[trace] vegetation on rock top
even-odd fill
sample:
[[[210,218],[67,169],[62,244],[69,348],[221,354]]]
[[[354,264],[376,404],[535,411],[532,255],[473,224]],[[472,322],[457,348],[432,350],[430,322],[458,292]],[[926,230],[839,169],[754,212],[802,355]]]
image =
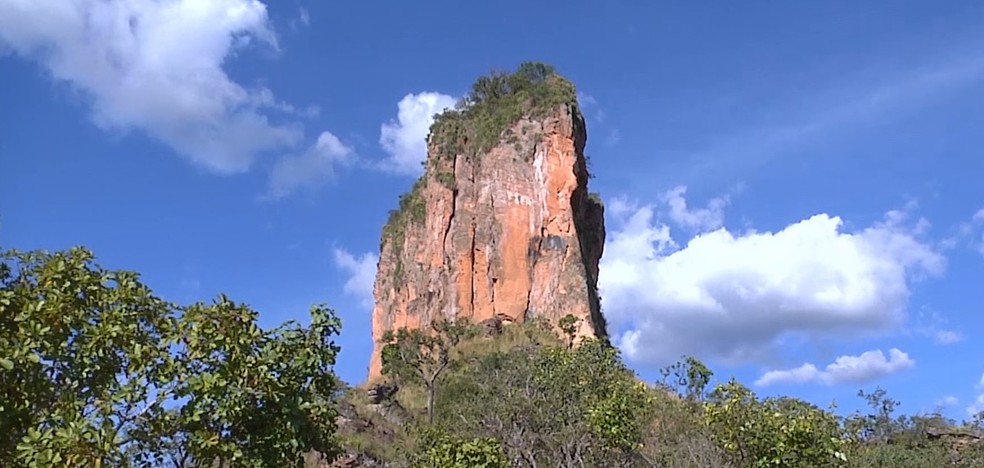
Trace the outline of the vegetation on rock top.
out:
[[[526,115],[537,119],[556,111],[560,105],[576,105],[576,93],[574,85],[557,73],[552,66],[536,62],[524,62],[512,74],[496,71],[476,79],[469,94],[459,102],[455,109],[450,109],[436,115],[427,140],[439,150],[439,154],[445,157],[452,157],[467,150],[474,155],[486,153],[501,140],[505,131]]]

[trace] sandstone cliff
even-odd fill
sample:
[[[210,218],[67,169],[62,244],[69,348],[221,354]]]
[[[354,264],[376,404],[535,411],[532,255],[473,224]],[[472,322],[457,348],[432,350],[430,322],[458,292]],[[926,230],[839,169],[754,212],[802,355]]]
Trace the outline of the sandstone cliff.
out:
[[[585,122],[578,108],[573,85],[543,65],[525,64],[513,75],[497,74],[480,78],[459,108],[438,115],[428,137],[428,156],[425,173],[401,199],[383,230],[379,263],[374,289],[373,336],[376,346],[370,362],[369,379],[373,380],[380,375],[380,339],[385,331],[403,327],[424,328],[435,319],[466,317],[476,322],[496,318],[507,322],[542,317],[555,324],[568,313],[578,318],[576,336],[606,336],[596,285],[605,234],[602,203],[588,191],[588,174],[583,150],[586,140]]]

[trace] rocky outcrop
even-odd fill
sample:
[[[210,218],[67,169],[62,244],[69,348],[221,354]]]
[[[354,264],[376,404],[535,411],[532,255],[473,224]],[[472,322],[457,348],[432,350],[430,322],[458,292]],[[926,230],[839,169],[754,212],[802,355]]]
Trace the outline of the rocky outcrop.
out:
[[[367,393],[369,400],[368,409],[378,414],[390,423],[396,426],[401,426],[410,419],[410,415],[394,397],[399,389],[398,385],[392,384],[390,385],[376,385],[370,388]]]
[[[380,339],[385,331],[405,327],[426,329],[433,320],[466,317],[477,323],[493,318],[507,324],[540,316],[555,324],[568,313],[577,318],[576,337],[606,337],[596,287],[605,234],[602,203],[588,191],[588,174],[585,156],[586,130],[571,84],[546,68],[525,64],[516,74],[480,78],[464,108],[439,115],[428,138],[426,172],[402,198],[383,230],[377,275],[374,288],[373,337],[376,344],[369,370],[370,382],[380,375]]]
[[[942,439],[947,441],[951,449],[957,450],[961,450],[979,443],[984,439],[984,433],[971,429],[927,427],[925,431],[927,437],[931,440],[937,440]]]

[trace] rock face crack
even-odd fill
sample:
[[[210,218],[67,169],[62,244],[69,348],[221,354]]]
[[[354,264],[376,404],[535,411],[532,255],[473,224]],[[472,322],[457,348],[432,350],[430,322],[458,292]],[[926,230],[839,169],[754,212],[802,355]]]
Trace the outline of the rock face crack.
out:
[[[447,251],[448,239],[452,231],[452,226],[455,216],[457,208],[458,189],[456,185],[450,188],[451,194],[450,207],[451,211],[444,229],[444,233],[442,239],[442,246],[445,250],[444,254],[445,260],[445,265],[450,264],[451,257],[449,252]],[[456,177],[457,157],[452,159],[452,167],[451,174]]]
[[[492,237],[487,247],[486,260],[486,266],[485,277],[489,282],[488,286],[490,291],[490,298],[492,309],[493,317],[498,317],[498,310],[497,303],[495,299],[496,289],[495,273],[493,270],[493,260],[496,250],[495,237]],[[489,194],[491,213],[495,216],[496,212],[495,195],[495,191]]]
[[[542,252],[543,240],[546,234],[545,229],[541,229],[540,235],[536,239],[536,246],[533,250],[534,254],[531,260],[531,266],[530,270],[531,274],[531,283],[535,278],[532,273],[536,270],[536,265],[539,257],[539,253]],[[524,319],[530,318],[531,310],[531,305],[533,290],[533,288],[530,288],[526,296],[526,305],[524,311]]]
[[[476,273],[476,236],[477,224],[473,221],[471,225],[470,240],[470,247],[469,251],[470,259],[468,267],[470,271],[471,282],[469,290],[469,312],[475,311]]]

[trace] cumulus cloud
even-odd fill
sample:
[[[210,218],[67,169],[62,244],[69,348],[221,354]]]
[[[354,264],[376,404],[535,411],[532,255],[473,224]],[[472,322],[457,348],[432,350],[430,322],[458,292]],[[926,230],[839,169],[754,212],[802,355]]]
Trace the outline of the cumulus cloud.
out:
[[[255,0],[11,0],[0,2],[0,46],[40,64],[56,81],[68,84],[88,101],[92,121],[102,129],[114,131],[141,130],[194,162],[221,173],[244,172],[259,154],[296,144],[302,136],[298,125],[271,121],[271,114],[296,115],[294,107],[277,101],[270,90],[263,88],[248,89],[230,79],[221,66],[228,57],[257,43],[277,51],[278,43],[270,27],[265,4]]]
[[[378,255],[368,252],[356,257],[344,249],[334,249],[335,264],[349,275],[343,288],[344,292],[358,298],[362,306],[368,309],[372,308],[374,303],[373,290],[378,260]]]
[[[345,164],[351,161],[354,155],[353,149],[344,144],[333,134],[326,131],[321,134],[315,144],[300,156],[288,156],[281,159],[274,166],[269,179],[269,195],[274,198],[281,198],[299,189],[316,187],[333,176],[337,166]]]
[[[915,364],[908,354],[896,348],[891,348],[887,358],[881,350],[874,350],[865,352],[858,356],[847,355],[838,357],[834,362],[826,366],[824,370],[818,369],[815,365],[808,363],[796,368],[787,370],[775,370],[767,372],[754,383],[759,386],[766,386],[785,383],[795,383],[799,384],[817,382],[829,385],[844,383],[861,383],[868,382],[893,373],[912,368]]]
[[[760,361],[773,352],[778,342],[790,336],[813,336],[884,330],[900,325],[905,316],[911,282],[923,277],[942,274],[946,261],[895,214],[890,213],[884,220],[858,232],[844,232],[841,218],[820,213],[774,232],[733,233],[723,228],[697,235],[681,247],[671,236],[666,224],[654,218],[655,206],[634,207],[617,199],[610,211],[616,227],[607,240],[598,282],[612,334],[627,358],[644,364],[663,365],[674,361],[684,354],[710,355],[733,361]],[[712,226],[717,220],[708,214],[700,221]]]
[[[421,163],[426,157],[426,138],[435,115],[446,109],[455,107],[456,99],[451,96],[433,92],[424,92],[417,94],[409,94],[403,97],[398,104],[398,112],[396,120],[391,120],[382,124],[380,132],[380,144],[389,156],[381,165],[381,169],[398,174],[412,176],[420,175],[423,171]]]
[[[684,196],[687,190],[686,186],[678,186],[664,193],[662,198],[669,208],[669,215],[671,220],[681,226],[689,229],[701,231],[709,231],[721,227],[724,223],[724,209],[729,203],[729,197],[717,197],[710,200],[705,208],[689,209]]]

